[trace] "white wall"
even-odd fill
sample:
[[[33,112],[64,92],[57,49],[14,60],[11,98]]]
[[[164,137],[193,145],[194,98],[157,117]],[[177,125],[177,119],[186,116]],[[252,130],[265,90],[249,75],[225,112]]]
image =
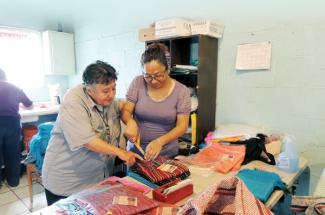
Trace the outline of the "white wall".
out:
[[[141,74],[140,61],[139,57],[144,46],[144,44],[137,41],[137,31],[132,31],[110,36],[103,36],[100,38],[96,38],[89,40],[84,41],[77,39],[82,36],[83,32],[80,31],[78,35],[76,32],[76,61],[78,74],[70,78],[70,85],[72,86],[76,84],[81,82],[81,74],[88,64],[95,62],[97,60],[103,60],[111,64],[119,73],[118,77],[117,86],[117,98],[125,98],[125,94],[130,82],[137,74]]]
[[[99,21],[75,26],[77,67],[79,74],[70,78],[70,86],[80,81],[80,75],[85,66],[97,59],[105,60],[113,65],[120,73],[118,83],[118,97],[123,97],[132,78],[141,71],[139,61],[144,44],[137,41],[137,29],[146,26],[158,19],[176,16],[190,18],[207,18],[222,21],[226,26],[223,38],[219,42],[218,78],[216,115],[218,124],[235,122],[263,126],[273,132],[286,132],[296,136],[296,146],[301,154],[309,159],[312,176],[312,188],[325,164],[323,157],[325,153],[325,48],[324,40],[325,36],[325,2],[304,0],[268,1],[259,0],[241,1],[222,0],[216,1],[155,1],[150,4],[139,1],[123,8],[110,8],[106,14],[101,14]],[[272,41],[272,65],[270,70],[241,72],[235,70],[236,47],[243,43]],[[120,20],[112,20],[109,11],[117,11],[124,14]]]

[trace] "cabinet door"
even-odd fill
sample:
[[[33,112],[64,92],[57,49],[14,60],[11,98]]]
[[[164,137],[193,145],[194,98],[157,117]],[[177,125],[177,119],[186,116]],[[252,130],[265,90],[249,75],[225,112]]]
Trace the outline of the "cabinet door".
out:
[[[63,32],[47,31],[43,33],[43,42],[44,60],[44,64],[45,74],[66,75],[71,75],[75,73],[75,58],[74,43],[74,39],[73,34],[65,33]]]
[[[215,130],[216,109],[217,85],[217,71],[218,49],[218,39],[208,36],[200,35],[199,38],[198,55],[199,57],[198,62],[198,83],[197,93],[199,106],[197,111],[198,115],[197,123],[198,131],[198,141],[202,142],[209,131]]]

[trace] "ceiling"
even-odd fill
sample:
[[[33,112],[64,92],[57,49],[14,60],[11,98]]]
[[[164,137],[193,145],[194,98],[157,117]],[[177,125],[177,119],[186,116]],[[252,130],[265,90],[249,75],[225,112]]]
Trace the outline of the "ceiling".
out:
[[[304,21],[305,17],[324,17],[323,9],[325,5],[322,0],[313,0],[314,4],[310,4],[309,0],[275,0],[271,1],[267,0],[254,0],[246,1],[224,0],[130,0],[64,0],[0,0],[0,26],[20,27],[38,30],[56,30],[60,22],[64,31],[71,32],[76,28],[87,26],[88,27],[96,23],[108,28],[114,32],[127,29],[135,29],[146,26],[155,21],[160,19],[172,17],[183,17],[195,19],[211,19],[218,20],[227,25],[230,22],[234,22],[238,25],[245,23],[255,22],[259,20],[263,22],[267,19],[275,20],[283,18],[297,21],[299,19]]]
[[[147,0],[139,0],[135,1],[131,0],[118,1],[106,0],[84,0],[82,1],[72,0],[9,0],[0,0],[0,25],[7,26],[29,28],[37,30],[42,30],[56,28],[60,22],[64,28],[72,29],[74,27],[78,27],[95,23],[102,22],[109,26],[119,25],[122,23],[129,26],[136,25],[136,27],[150,24],[147,20],[149,19],[153,21],[157,18],[162,18],[179,14],[179,7],[171,7],[169,3],[174,1],[168,0],[161,6],[161,1],[155,0],[151,0],[149,5]],[[187,5],[186,1],[182,0],[177,2],[178,5]]]

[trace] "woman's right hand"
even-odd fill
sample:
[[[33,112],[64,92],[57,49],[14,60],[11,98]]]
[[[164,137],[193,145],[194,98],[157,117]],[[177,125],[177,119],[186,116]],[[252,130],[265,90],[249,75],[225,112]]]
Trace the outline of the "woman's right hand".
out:
[[[132,119],[128,121],[125,129],[124,130],[124,135],[127,139],[133,143],[135,143],[137,141],[138,135],[138,127],[136,121],[133,119]]]
[[[122,160],[125,161],[126,165],[128,166],[132,166],[136,161],[136,159],[143,160],[143,158],[139,155],[133,152],[129,151],[124,151],[121,155],[117,156]]]

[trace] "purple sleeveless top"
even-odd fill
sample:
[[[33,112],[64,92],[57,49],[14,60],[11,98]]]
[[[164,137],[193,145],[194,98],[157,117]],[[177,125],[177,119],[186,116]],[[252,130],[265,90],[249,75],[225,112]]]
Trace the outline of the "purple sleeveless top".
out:
[[[127,100],[135,104],[134,117],[138,124],[141,137],[141,145],[144,151],[147,145],[153,140],[163,135],[168,132],[176,126],[177,115],[190,115],[190,93],[186,86],[175,80],[175,85],[173,91],[168,97],[161,101],[155,101],[151,99],[147,92],[147,85],[142,76],[137,76],[132,82],[127,93]],[[160,155],[167,155],[168,157],[172,157],[178,154],[178,141],[176,140],[164,145]],[[133,151],[139,153],[131,144],[127,147]]]

